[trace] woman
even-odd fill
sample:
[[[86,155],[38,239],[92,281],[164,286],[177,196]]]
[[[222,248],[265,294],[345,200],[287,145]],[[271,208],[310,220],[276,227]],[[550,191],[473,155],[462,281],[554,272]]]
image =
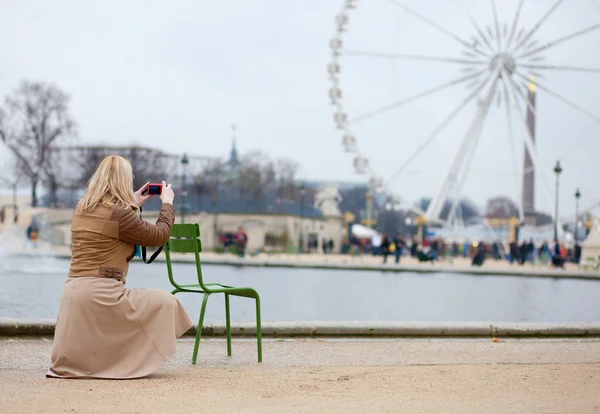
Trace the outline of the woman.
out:
[[[119,156],[109,156],[103,160],[88,184],[87,192],[75,209],[72,224],[72,258],[69,274],[61,297],[52,353],[52,364],[47,373],[47,377],[68,378],[97,378],[120,379],[143,377],[155,371],[175,353],[175,340],[192,326],[192,321],[178,300],[168,292],[146,289],[126,289],[125,284],[129,261],[136,255],[136,245],[157,247],[167,243],[176,214],[173,206],[174,192],[164,181],[161,195],[162,205],[156,225],[139,220],[140,207],[152,196],[144,195],[147,184],[134,193],[132,168],[127,160]]]

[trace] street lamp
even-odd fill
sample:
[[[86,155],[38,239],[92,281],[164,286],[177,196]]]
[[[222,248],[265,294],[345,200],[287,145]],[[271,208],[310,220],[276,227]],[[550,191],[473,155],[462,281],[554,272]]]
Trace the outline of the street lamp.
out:
[[[578,187],[575,193],[576,203],[575,224],[575,231],[574,235],[575,241],[575,246],[578,246],[578,237],[579,217],[579,200],[581,196],[581,194],[579,189]]]
[[[303,254],[304,248],[304,239],[303,235],[304,231],[303,223],[304,213],[304,204],[305,190],[305,186],[304,182],[303,182],[300,187],[300,218],[301,216],[300,223],[299,246],[299,252]]]
[[[185,212],[187,195],[186,186],[186,179],[187,165],[189,164],[189,160],[185,152],[181,160],[182,168],[182,195],[181,218],[181,223],[184,224],[185,222]]]
[[[278,196],[277,201],[279,210],[279,214],[284,214],[283,195],[284,188],[283,178],[280,178],[278,190]]]
[[[554,171],[556,175],[556,181],[555,204],[555,208],[554,231],[554,238],[557,242],[558,240],[558,225],[559,203],[559,177],[562,171],[562,169],[558,160],[557,162]]]

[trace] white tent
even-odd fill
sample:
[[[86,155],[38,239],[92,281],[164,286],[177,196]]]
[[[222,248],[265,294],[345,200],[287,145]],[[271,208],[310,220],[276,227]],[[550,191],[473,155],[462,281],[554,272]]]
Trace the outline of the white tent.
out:
[[[373,229],[367,227],[359,224],[353,224],[351,230],[352,235],[358,238],[367,238],[371,239],[372,237],[380,235],[379,234],[379,233]]]
[[[592,228],[589,234],[585,240],[582,244],[581,260],[583,264],[584,260],[592,259],[597,259],[600,255],[600,220],[596,219]]]

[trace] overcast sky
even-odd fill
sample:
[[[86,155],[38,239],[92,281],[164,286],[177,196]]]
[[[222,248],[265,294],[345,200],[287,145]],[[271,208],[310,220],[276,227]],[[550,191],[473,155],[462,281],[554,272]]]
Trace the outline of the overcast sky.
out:
[[[177,153],[188,153],[226,157],[231,145],[231,124],[236,123],[239,151],[262,149],[274,157],[289,157],[302,164],[301,177],[364,181],[351,170],[351,158],[341,150],[341,134],[335,128],[328,92],[330,85],[326,69],[331,57],[329,41],[335,31],[334,20],[344,0],[188,0],[158,1],[0,0],[0,97],[12,91],[22,79],[53,82],[72,95],[72,114],[79,124],[81,143],[142,144]],[[575,187],[582,188],[582,207],[600,200],[600,187],[597,182],[600,171],[600,129],[592,119],[539,90],[537,133],[540,163],[548,176],[545,182],[538,174],[536,201],[541,210],[552,211],[553,167],[558,158],[563,164],[561,200],[563,214],[573,213]],[[343,106],[349,118],[464,75],[460,65],[344,56],[340,57]],[[361,148],[381,176],[387,178],[469,93],[463,84],[351,127]],[[344,40],[345,49],[387,53],[417,53],[434,56],[461,57],[462,45],[401,10],[388,0],[359,0],[357,9],[351,12]],[[481,205],[489,197],[502,193],[517,198],[505,109],[494,105],[488,116],[463,193]],[[436,194],[446,176],[457,147],[472,120],[477,104],[470,104],[392,186],[405,200]],[[478,0],[404,0],[406,4],[464,38],[475,33],[461,6],[467,9],[481,25],[494,24],[489,1]],[[539,82],[600,117],[600,73],[555,72],[546,72]],[[600,22],[600,13],[590,0],[566,0],[535,35],[542,44]],[[546,64],[600,67],[600,29],[547,50]],[[555,1],[527,0],[523,9],[520,27],[531,28]],[[517,0],[497,0],[500,22],[512,21]],[[517,140],[524,136],[515,114],[513,127]],[[518,165],[522,169],[522,145],[519,141]]]

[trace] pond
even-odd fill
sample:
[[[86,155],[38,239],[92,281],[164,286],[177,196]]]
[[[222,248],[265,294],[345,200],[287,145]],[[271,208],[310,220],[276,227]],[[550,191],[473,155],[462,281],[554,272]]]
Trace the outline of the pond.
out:
[[[219,282],[236,286],[253,286],[261,296],[263,320],[303,320],[346,321],[350,320],[527,322],[571,322],[600,321],[600,307],[597,303],[600,292],[600,281],[586,280],[433,273],[389,273],[370,271],[237,267],[205,265],[203,269],[206,282]],[[27,317],[56,318],[62,288],[69,266],[68,260],[39,257],[4,257],[0,258],[0,317]],[[158,262],[148,265],[138,262],[133,262],[127,280],[128,288],[140,287],[171,290],[164,262]],[[232,320],[252,320],[254,316],[253,300],[232,297]],[[206,322],[224,321],[224,300],[222,295],[213,295],[208,302]],[[178,297],[195,320],[200,310],[201,294],[179,294]],[[196,269],[190,264],[175,264],[174,275],[185,283],[194,283]]]

